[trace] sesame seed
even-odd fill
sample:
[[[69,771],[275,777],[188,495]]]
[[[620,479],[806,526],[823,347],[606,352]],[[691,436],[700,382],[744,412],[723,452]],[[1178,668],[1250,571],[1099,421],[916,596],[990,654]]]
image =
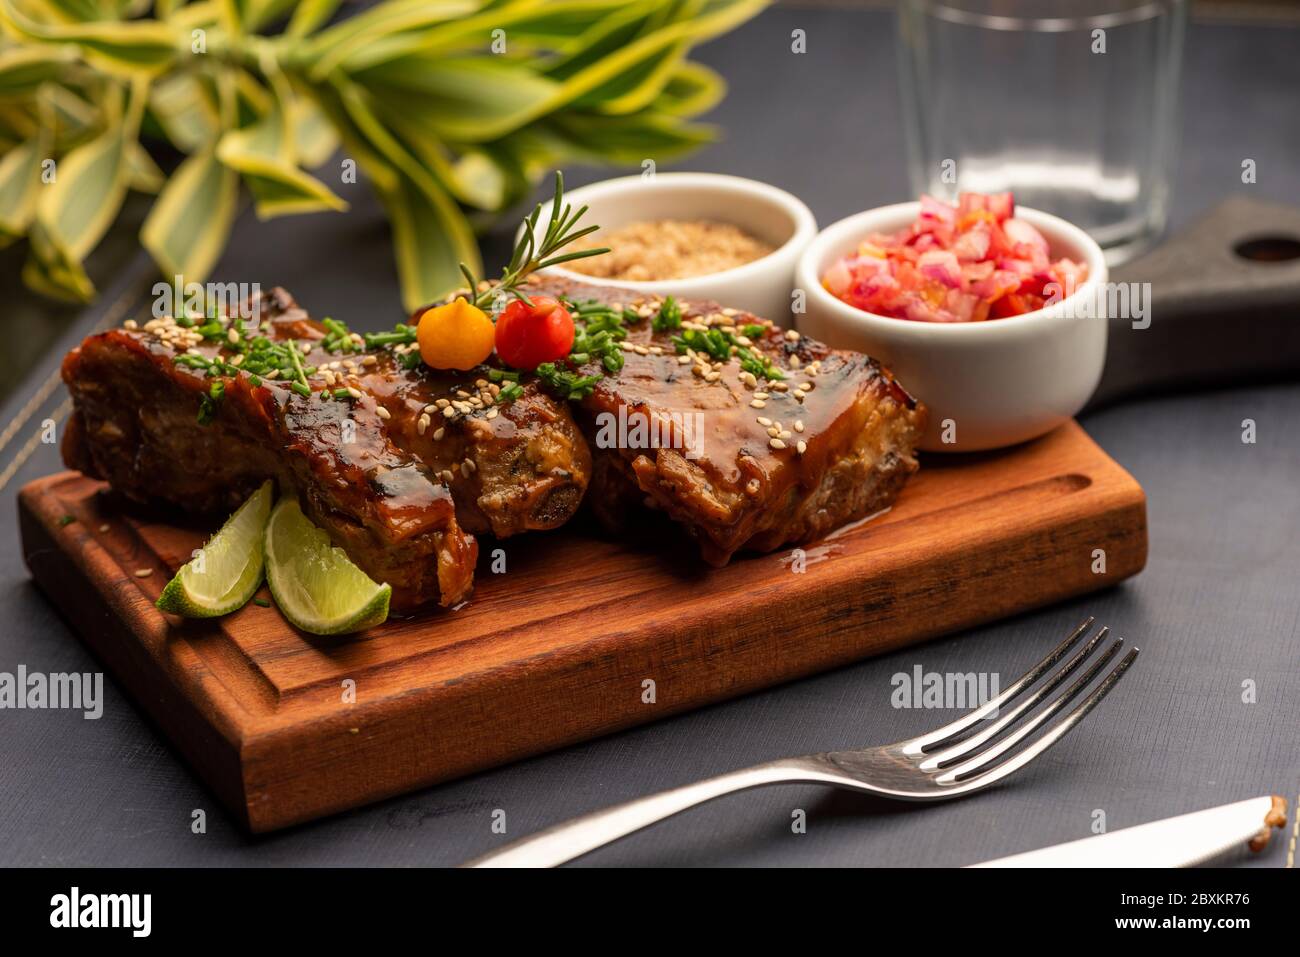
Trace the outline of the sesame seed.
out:
[[[149,568],[139,568],[134,573],[135,577],[143,579],[153,574],[153,570]]]
[[[433,440],[439,441],[443,439],[445,435],[446,431],[445,427],[438,427],[433,434]]]
[[[799,341],[801,337],[799,333],[795,330],[786,330],[785,337],[788,341],[795,342]]]
[[[797,451],[799,455],[803,455],[807,449],[807,444],[804,440],[799,440],[796,446]]]
[[[754,393],[754,398],[761,400],[769,398],[769,393],[764,391],[758,391]]]
[[[135,330],[139,327],[135,319],[127,319],[124,323],[124,327],[128,330]]]
[[[374,355],[366,355],[361,361],[361,365],[364,367],[374,367],[378,362],[378,358]]]
[[[359,399],[363,396],[359,389],[349,386],[347,389],[349,395],[354,399]]]
[[[109,524],[105,523],[98,526],[98,531],[101,533],[107,533],[110,529]]]
[[[750,406],[754,408],[765,408],[766,403],[763,400],[755,399],[750,402]]]
[[[449,470],[444,470],[440,473],[440,477],[446,482],[449,483],[453,481],[454,477],[453,473]]]
[[[773,438],[779,438],[781,434],[781,430],[774,426],[767,429],[767,434]]]
[[[689,364],[693,361],[690,355],[682,355],[677,358],[678,363],[684,365]]]
[[[433,408],[444,409],[450,405],[450,400],[445,398],[441,398],[435,401],[434,406],[426,406],[425,411],[427,412],[431,412]]]
[[[799,390],[795,390],[792,394],[799,402],[803,402],[806,397],[806,393]]]
[[[430,423],[428,416],[422,415],[417,422],[417,431],[419,435],[424,435]]]
[[[791,355],[789,358],[790,367],[797,370],[801,368],[802,362],[798,355]]]
[[[495,418],[499,416],[499,411],[496,407],[489,409],[486,415],[486,419],[490,420]]]
[[[794,428],[796,432],[802,433],[804,430],[804,423],[800,420],[796,420],[794,424]]]
[[[774,449],[784,449],[786,446],[782,440],[778,438],[771,438],[769,441],[769,446]]]
[[[378,406],[376,410],[379,417],[385,421],[390,420],[391,416],[390,412],[384,406]]]
[[[760,424],[766,427],[769,427],[773,425],[773,421],[769,418],[762,416],[758,416],[757,420]]]

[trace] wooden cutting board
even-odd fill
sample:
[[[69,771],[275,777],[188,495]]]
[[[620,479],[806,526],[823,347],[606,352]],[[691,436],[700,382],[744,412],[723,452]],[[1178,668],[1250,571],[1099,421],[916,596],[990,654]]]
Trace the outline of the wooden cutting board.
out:
[[[474,597],[460,608],[387,623],[361,637],[325,639],[299,634],[273,609],[250,605],[221,621],[182,622],[157,612],[152,601],[211,529],[163,524],[120,503],[102,484],[69,472],[32,482],[19,495],[24,554],[36,582],[235,814],[256,832],[275,829],[733,696],[1113,584],[1142,570],[1147,556],[1145,497],[1139,485],[1072,422],[1042,439],[1006,452],[930,457],[892,510],[797,552],[740,558],[722,570],[698,564],[675,531],[653,545],[611,540],[579,522],[554,533],[484,543]],[[495,547],[504,548],[505,573],[493,573]]]

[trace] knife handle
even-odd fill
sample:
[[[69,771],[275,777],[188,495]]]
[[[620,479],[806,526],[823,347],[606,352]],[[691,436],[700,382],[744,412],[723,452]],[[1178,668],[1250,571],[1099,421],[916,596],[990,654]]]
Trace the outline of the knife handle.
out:
[[[1134,396],[1185,389],[1202,390],[1243,383],[1256,383],[1300,376],[1300,209],[1244,198],[1227,199],[1189,229],[1111,273],[1111,284],[1150,283],[1149,296],[1136,301],[1148,306],[1149,325],[1133,317],[1113,317],[1109,320],[1107,360],[1103,377],[1087,408],[1094,409]]]

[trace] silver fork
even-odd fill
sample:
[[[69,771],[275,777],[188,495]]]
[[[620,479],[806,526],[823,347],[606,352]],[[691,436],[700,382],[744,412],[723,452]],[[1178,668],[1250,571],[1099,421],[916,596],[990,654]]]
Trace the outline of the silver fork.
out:
[[[731,772],[578,817],[519,840],[466,863],[465,867],[555,867],[675,814],[724,795],[759,786],[792,783],[820,783],[899,800],[940,801],[967,795],[991,786],[1033,761],[1079,723],[1118,682],[1139,654],[1132,647],[1080,704],[1025,748],[1010,752],[1080,694],[1118,653],[1124,641],[1119,637],[1064,691],[1028,719],[1020,720],[1043,701],[1089,658],[1110,632],[1104,626],[1067,662],[1039,684],[1039,680],[1088,634],[1096,620],[1091,616],[1047,656],[995,698],[961,718],[931,732],[893,744],[851,751],[834,751],[776,760]],[[1022,701],[1005,711],[1000,710],[1027,692]]]

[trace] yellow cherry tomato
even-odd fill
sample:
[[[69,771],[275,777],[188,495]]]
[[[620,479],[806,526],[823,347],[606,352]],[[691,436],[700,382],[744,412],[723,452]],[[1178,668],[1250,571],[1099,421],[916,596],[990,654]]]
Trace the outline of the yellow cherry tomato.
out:
[[[483,311],[461,297],[452,302],[433,307],[423,313],[418,323],[417,338],[422,360],[433,368],[466,371],[484,362],[493,351],[495,331],[493,323]]]

